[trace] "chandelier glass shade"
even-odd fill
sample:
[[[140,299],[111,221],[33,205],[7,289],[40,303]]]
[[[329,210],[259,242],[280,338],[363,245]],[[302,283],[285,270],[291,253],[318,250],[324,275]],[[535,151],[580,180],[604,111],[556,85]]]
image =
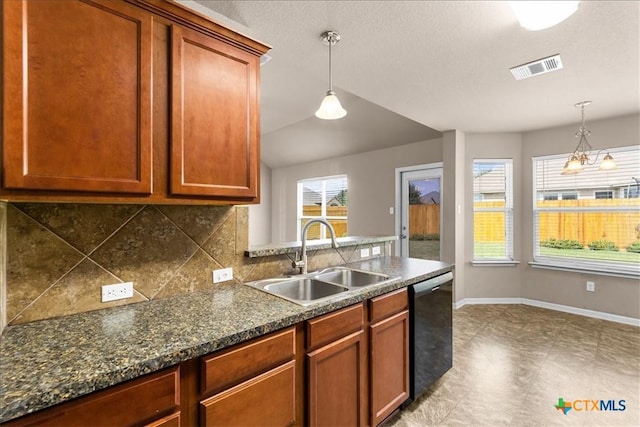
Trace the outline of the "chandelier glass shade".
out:
[[[591,101],[583,101],[575,104],[575,107],[581,108],[582,123],[580,128],[574,135],[579,138],[578,145],[572,154],[569,155],[568,159],[563,168],[561,175],[569,175],[576,174],[584,170],[584,165],[593,165],[597,162],[599,155],[607,149],[598,150],[592,161],[592,153],[593,149],[586,138],[591,135],[591,131],[586,129],[584,111],[584,107],[591,104]],[[600,165],[599,170],[612,170],[617,168],[613,157],[607,152]]]

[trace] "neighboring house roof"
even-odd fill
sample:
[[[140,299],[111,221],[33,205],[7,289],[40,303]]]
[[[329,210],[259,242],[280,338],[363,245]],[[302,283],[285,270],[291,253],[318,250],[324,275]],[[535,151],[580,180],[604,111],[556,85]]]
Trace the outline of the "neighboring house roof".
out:
[[[474,189],[474,193],[504,193],[505,189],[505,172],[503,168],[492,170],[474,178],[473,183]]]
[[[321,193],[316,192],[307,188],[305,188],[303,192],[303,205],[307,206],[312,205],[321,205],[322,201],[322,197]]]
[[[538,188],[543,188],[547,191],[579,190],[592,189],[606,189],[631,187],[635,187],[636,183],[633,178],[640,178],[639,159],[635,156],[622,156],[613,154],[617,165],[617,169],[606,171],[600,171],[598,167],[604,153],[599,158],[597,164],[593,165],[585,165],[583,171],[573,175],[561,175],[560,173],[566,161],[564,158],[544,160],[544,163],[537,168],[536,175],[536,183]]]

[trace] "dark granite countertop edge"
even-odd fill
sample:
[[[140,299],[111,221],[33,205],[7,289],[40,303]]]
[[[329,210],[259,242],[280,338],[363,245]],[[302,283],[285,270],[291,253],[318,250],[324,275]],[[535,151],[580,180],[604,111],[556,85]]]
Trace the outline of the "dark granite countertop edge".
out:
[[[133,363],[120,369],[106,372],[97,372],[82,381],[67,383],[62,382],[55,390],[33,390],[33,395],[14,399],[7,399],[9,392],[0,385],[0,423],[47,408],[84,395],[178,364],[269,333],[339,309],[410,285],[453,270],[453,266],[446,266],[404,278],[400,277],[392,282],[368,287],[351,293],[347,296],[343,294],[323,302],[305,307],[303,311],[280,318],[214,339],[139,362]],[[371,270],[366,260],[354,264],[362,269]],[[260,291],[247,287],[251,291],[260,293]]]
[[[295,253],[301,249],[301,241],[292,241],[283,243],[258,246],[251,247],[245,252],[245,256],[250,258],[270,256]],[[350,236],[337,239],[338,245],[344,247],[355,246],[365,244],[383,243],[398,240],[398,236]],[[330,239],[315,241],[311,241],[307,243],[307,248],[311,250],[328,249],[332,247]]]

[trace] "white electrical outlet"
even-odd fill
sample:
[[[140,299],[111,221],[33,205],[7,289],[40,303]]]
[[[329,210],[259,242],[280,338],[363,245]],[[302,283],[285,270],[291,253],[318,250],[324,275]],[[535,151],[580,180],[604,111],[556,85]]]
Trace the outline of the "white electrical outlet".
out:
[[[380,246],[374,246],[372,249],[372,255],[379,255],[381,254],[381,250]]]
[[[370,249],[368,248],[362,248],[360,252],[360,256],[361,258],[365,258],[370,256]]]
[[[126,283],[121,283],[109,285],[105,285],[101,287],[101,302],[106,302],[123,299],[129,298],[133,297],[133,282],[124,282]]]
[[[213,273],[213,283],[218,283],[231,280],[233,279],[233,270],[231,267],[229,268],[214,270]]]
[[[590,292],[595,292],[595,282],[589,281],[587,281],[586,284],[586,290]]]

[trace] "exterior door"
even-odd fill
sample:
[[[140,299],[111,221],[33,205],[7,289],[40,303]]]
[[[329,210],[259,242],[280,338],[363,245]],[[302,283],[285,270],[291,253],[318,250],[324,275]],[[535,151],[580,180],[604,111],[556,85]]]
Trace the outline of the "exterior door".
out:
[[[440,238],[441,232],[441,219],[442,177],[443,170],[441,164],[434,164],[399,170],[400,196],[399,221],[400,251],[400,256],[434,260],[440,260],[441,246]]]

